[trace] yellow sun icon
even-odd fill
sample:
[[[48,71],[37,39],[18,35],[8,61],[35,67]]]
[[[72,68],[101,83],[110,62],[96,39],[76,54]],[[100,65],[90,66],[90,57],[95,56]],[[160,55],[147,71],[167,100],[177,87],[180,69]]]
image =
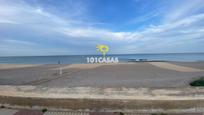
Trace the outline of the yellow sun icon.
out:
[[[99,51],[103,54],[104,58],[106,54],[109,50],[109,47],[106,45],[97,45],[96,47],[98,52]]]

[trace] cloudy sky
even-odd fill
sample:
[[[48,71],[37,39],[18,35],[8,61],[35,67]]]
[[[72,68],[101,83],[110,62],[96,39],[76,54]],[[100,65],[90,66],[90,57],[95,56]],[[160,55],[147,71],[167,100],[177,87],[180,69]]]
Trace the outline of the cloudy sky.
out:
[[[97,53],[95,48],[97,44],[107,44],[110,48],[110,53],[120,54],[143,53],[163,53],[196,52],[204,52],[204,0],[0,0],[0,56],[45,55],[57,55],[90,54],[95,54]]]

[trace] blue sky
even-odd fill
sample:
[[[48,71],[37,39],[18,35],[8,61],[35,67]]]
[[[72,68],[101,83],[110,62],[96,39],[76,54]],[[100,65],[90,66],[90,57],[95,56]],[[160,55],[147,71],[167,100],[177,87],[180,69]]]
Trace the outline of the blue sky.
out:
[[[95,48],[97,44],[107,44],[110,48],[109,53],[121,54],[142,53],[172,53],[195,52],[204,52],[204,0],[0,0],[0,56],[12,56],[35,55],[66,55],[95,54],[97,53]]]

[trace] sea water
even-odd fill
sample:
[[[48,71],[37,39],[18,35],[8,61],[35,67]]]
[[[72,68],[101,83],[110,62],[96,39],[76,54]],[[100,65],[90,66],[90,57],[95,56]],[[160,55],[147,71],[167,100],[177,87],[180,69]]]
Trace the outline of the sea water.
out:
[[[78,63],[76,64],[83,63],[87,63],[87,57],[101,57],[101,55],[63,55],[61,56],[16,56],[4,57],[0,57],[0,63],[3,64],[59,64],[57,63],[66,64],[73,64]],[[108,55],[106,56],[113,57],[118,57],[118,61],[121,62],[127,62],[131,59],[137,59],[135,60],[142,59],[146,59],[150,61],[174,61],[191,62],[200,61],[204,61],[204,53],[169,53],[165,54],[122,54]]]

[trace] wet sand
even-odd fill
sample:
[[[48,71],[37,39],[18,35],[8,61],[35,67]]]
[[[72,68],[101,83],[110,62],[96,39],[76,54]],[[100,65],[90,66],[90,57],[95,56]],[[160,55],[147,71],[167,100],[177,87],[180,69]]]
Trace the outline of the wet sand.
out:
[[[134,88],[145,87],[159,88],[172,87],[189,87],[188,83],[194,79],[204,75],[204,62],[199,62],[199,66],[196,62],[175,62],[171,63],[163,62],[146,62],[142,63],[131,63],[109,64],[84,64],[58,65],[31,65],[27,66],[21,65],[1,65],[0,72],[0,85],[30,85],[50,87],[56,87],[60,88],[67,87],[98,87],[107,88],[111,87],[115,88],[122,87]],[[59,70],[60,66],[62,69],[62,75],[59,74]]]

